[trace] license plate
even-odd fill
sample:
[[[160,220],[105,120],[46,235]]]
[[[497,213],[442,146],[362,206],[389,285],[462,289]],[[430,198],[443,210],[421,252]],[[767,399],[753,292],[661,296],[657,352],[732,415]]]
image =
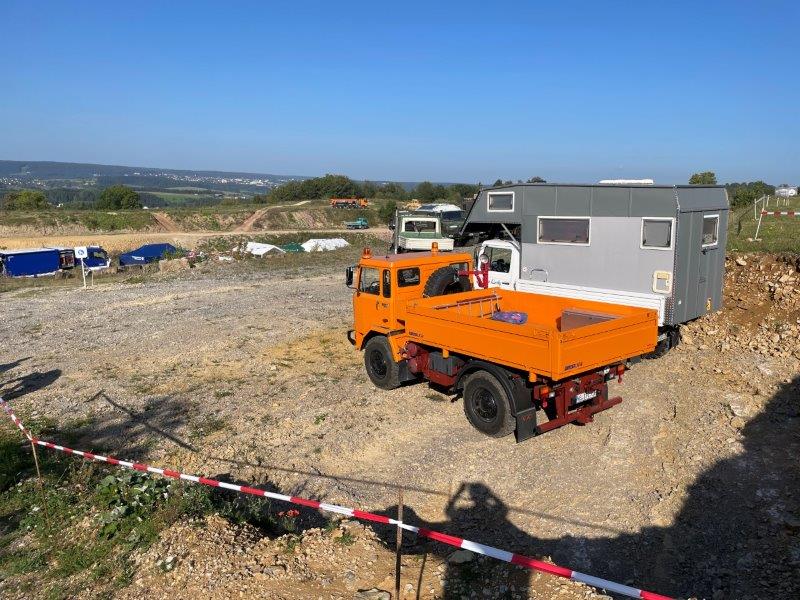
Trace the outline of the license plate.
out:
[[[586,392],[580,393],[575,396],[575,403],[577,404],[585,402],[594,398],[597,396],[598,392],[597,390],[590,392]]]

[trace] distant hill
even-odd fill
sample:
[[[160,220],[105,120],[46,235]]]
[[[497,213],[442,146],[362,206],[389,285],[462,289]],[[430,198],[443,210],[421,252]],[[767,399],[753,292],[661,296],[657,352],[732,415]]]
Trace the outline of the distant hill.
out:
[[[10,177],[24,179],[60,180],[79,179],[91,179],[97,177],[144,176],[176,175],[181,176],[193,176],[207,178],[287,180],[309,178],[304,176],[290,176],[258,173],[238,172],[185,170],[161,168],[95,164],[42,161],[20,161],[0,160],[0,177]]]

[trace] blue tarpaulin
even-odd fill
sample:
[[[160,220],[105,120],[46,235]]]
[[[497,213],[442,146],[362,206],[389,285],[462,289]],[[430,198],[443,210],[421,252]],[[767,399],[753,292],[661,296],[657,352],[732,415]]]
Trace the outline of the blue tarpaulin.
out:
[[[175,254],[178,250],[172,245],[165,242],[160,244],[148,244],[130,252],[121,254],[119,259],[120,266],[141,265],[159,261],[167,254]]]
[[[13,250],[0,250],[0,270],[4,275],[14,277],[35,276],[55,273],[61,269],[60,250],[56,248],[37,248],[35,249]]]

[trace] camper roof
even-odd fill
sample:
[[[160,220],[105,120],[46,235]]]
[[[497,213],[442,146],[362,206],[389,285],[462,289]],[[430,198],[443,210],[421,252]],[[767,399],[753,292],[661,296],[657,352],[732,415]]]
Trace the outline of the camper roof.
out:
[[[728,210],[729,206],[725,186],[665,185],[635,184],[624,185],[608,184],[517,183],[483,188],[470,208],[461,233],[481,231],[494,224],[520,224],[525,220],[539,216],[663,217],[673,216],[680,212],[690,212],[710,210]],[[489,201],[493,194],[498,203],[492,208]],[[501,196],[504,192],[515,194],[510,198]]]

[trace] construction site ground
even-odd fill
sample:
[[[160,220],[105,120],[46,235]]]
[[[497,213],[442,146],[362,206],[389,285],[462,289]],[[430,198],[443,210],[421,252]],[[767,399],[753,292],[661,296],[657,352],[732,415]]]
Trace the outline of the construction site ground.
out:
[[[2,294],[0,391],[24,419],[50,418],[54,440],[69,427],[72,444],[179,470],[265,486],[273,490],[393,515],[402,488],[406,521],[663,594],[699,598],[796,598],[800,592],[800,472],[797,459],[800,448],[800,263],[794,255],[744,254],[727,258],[724,310],[683,327],[683,343],[662,358],[638,362],[612,390],[625,401],[584,426],[568,426],[522,443],[482,436],[466,422],[460,401],[422,383],[387,392],[374,388],[365,375],[361,356],[344,336],[351,323],[351,291],[344,286],[344,267],[355,262],[355,251],[344,251],[316,264],[311,256],[290,268],[206,263],[181,273],[154,273],[85,291],[61,287],[12,290]],[[120,597],[179,597],[353,598],[362,589],[394,590],[394,531],[389,526],[326,522],[309,509],[301,509],[298,533],[274,538],[251,526],[215,516],[173,524],[137,556],[130,584],[114,593]],[[600,598],[604,592],[467,554],[437,543],[405,539],[401,598]],[[28,597],[37,575],[8,575],[0,584],[3,597]],[[104,590],[102,581],[87,581],[75,595],[92,598]]]

